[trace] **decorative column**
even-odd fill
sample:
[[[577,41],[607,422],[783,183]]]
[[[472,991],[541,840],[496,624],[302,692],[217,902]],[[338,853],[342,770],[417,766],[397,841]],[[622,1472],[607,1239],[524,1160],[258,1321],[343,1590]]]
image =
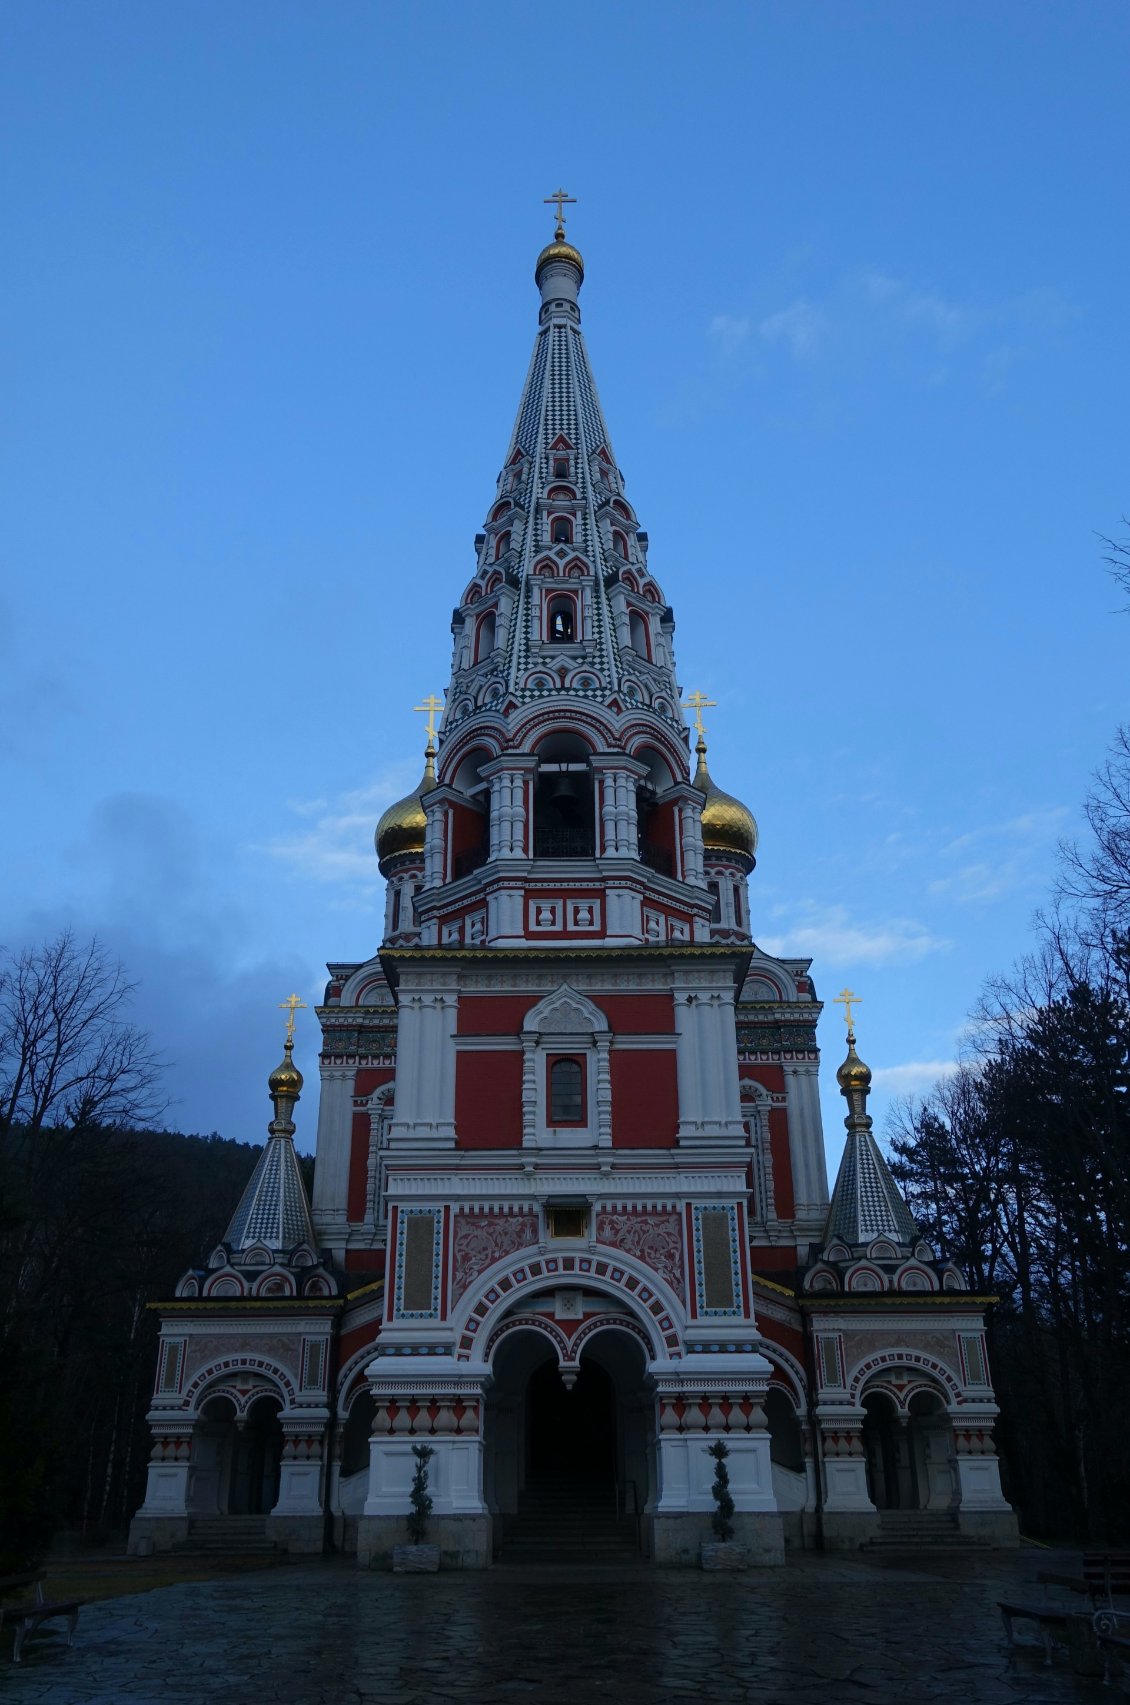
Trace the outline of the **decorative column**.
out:
[[[359,1563],[382,1565],[391,1555],[392,1545],[405,1542],[410,1489],[416,1464],[412,1447],[426,1442],[435,1453],[428,1466],[428,1489],[433,1501],[431,1536],[446,1557],[454,1552],[460,1567],[488,1567],[491,1559],[491,1519],[483,1493],[483,1453],[482,1420],[485,1388],[491,1376],[485,1364],[456,1361],[453,1356],[379,1356],[367,1370],[375,1407],[370,1444],[369,1490],[358,1532]]]
[[[726,1462],[735,1509],[736,1539],[748,1547],[759,1564],[784,1563],[783,1524],[774,1494],[769,1436],[763,1407],[771,1366],[759,1353],[745,1347],[718,1354],[691,1353],[681,1360],[654,1364],[651,1371],[656,1393],[658,1493],[651,1511],[654,1556],[657,1562],[696,1562],[699,1543],[711,1536],[710,1516],[715,1507],[712,1489],[715,1465],[709,1447],[723,1437],[728,1451]]]
[[[1018,1527],[1015,1513],[1004,1497],[1000,1481],[999,1463],[993,1438],[993,1426],[998,1412],[994,1406],[980,1411],[951,1410],[958,1491],[958,1524],[962,1531],[1002,1544],[1018,1544]]]
[[[145,1554],[152,1550],[166,1550],[187,1537],[192,1494],[193,1419],[157,1420],[150,1417],[152,1444],[149,1462],[145,1500],[131,1522],[128,1549],[131,1555]]]
[[[594,754],[591,765],[599,789],[600,801],[598,816],[598,856],[604,858],[639,858],[639,837],[637,807],[637,785],[647,774],[646,767],[620,753]]]
[[[281,1422],[283,1438],[278,1499],[268,1518],[267,1535],[292,1553],[321,1553],[324,1541],[323,1455],[329,1412],[321,1408],[297,1417],[284,1417]]]

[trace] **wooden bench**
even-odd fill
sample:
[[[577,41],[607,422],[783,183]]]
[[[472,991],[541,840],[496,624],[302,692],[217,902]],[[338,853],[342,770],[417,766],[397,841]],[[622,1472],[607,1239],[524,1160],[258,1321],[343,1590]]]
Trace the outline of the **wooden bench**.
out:
[[[1130,1612],[1116,1610],[1112,1601],[1117,1597],[1130,1597],[1130,1551],[1084,1551],[1081,1577],[1045,1572],[1038,1573],[1035,1580],[1045,1588],[1044,1604],[998,1603],[1011,1651],[1024,1642],[1016,1641],[1014,1625],[1019,1620],[1036,1626],[1045,1651],[1045,1664],[1051,1665],[1054,1644],[1066,1647],[1077,1670],[1088,1666],[1088,1652],[1093,1662],[1096,1645],[1102,1650],[1109,1678],[1110,1656],[1130,1647],[1130,1639],[1123,1637],[1123,1624],[1130,1633]],[[1091,1598],[1091,1614],[1050,1602],[1046,1594],[1049,1586]]]
[[[1081,1656],[1091,1642],[1092,1620],[1089,1612],[1049,1604],[1037,1605],[997,1601],[1011,1653],[1021,1645],[1032,1645],[1032,1641],[1022,1642],[1016,1639],[1014,1625],[1017,1621],[1029,1622],[1037,1628],[1045,1653],[1045,1665],[1052,1665],[1053,1645],[1060,1644],[1072,1654]]]
[[[1085,1550],[1082,1561],[1084,1585],[1096,1607],[1101,1603],[1113,1609],[1115,1598],[1130,1598],[1130,1550]]]
[[[35,1587],[35,1598],[30,1602],[0,1608],[0,1627],[12,1625],[15,1629],[12,1662],[21,1663],[23,1643],[26,1637],[35,1631],[46,1621],[65,1617],[67,1621],[67,1645],[71,1646],[80,1608],[85,1601],[47,1601],[43,1592],[44,1570],[0,1578],[0,1598]]]

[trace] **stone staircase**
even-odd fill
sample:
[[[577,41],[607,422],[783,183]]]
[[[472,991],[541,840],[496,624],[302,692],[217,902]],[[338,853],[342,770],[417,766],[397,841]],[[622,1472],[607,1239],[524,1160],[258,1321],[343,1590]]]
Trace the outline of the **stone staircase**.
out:
[[[949,1511],[908,1510],[882,1510],[880,1514],[880,1533],[863,1544],[860,1549],[865,1552],[889,1552],[907,1550],[938,1550],[945,1551],[986,1549],[986,1541],[960,1532],[956,1513]]]
[[[269,1556],[277,1551],[275,1544],[266,1536],[266,1516],[228,1516],[190,1518],[187,1538],[172,1548],[178,1552],[239,1554],[262,1553]]]
[[[569,1474],[544,1474],[530,1480],[519,1498],[518,1512],[500,1517],[495,1527],[502,1529],[496,1559],[505,1564],[540,1564],[566,1562],[607,1563],[630,1562],[639,1557],[638,1523],[634,1515],[617,1515],[612,1483]]]

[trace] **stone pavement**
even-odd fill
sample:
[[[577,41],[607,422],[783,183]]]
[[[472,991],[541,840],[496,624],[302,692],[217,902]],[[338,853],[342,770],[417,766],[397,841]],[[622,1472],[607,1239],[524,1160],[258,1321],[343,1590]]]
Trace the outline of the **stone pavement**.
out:
[[[348,1561],[307,1562],[211,1581],[196,1581],[91,1605],[82,1612],[74,1648],[46,1632],[27,1645],[23,1668],[6,1670],[0,1688],[13,1705],[213,1705],[244,1699],[271,1705],[405,1705],[612,1700],[629,1705],[672,1699],[810,1705],[870,1701],[877,1705],[1050,1705],[1061,1700],[1119,1705],[1123,1691],[1073,1677],[1061,1658],[1049,1671],[1039,1653],[1023,1654],[1011,1670],[995,1600],[1029,1592],[1036,1569],[1049,1566],[1046,1553],[870,1558],[805,1554],[782,1568],[732,1576],[633,1568],[496,1568],[487,1572],[419,1577],[360,1572]]]

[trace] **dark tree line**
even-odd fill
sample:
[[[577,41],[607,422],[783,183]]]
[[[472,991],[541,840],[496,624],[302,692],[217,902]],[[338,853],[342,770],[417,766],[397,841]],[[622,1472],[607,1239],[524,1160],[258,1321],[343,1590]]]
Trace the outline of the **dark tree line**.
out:
[[[147,1038],[128,1018],[131,987],[114,961],[96,944],[82,946],[67,934],[42,947],[0,959],[0,1572],[39,1553],[51,1533],[66,1526],[94,1536],[121,1528],[143,1495],[148,1446],[144,1417],[151,1391],[157,1322],[146,1302],[170,1295],[179,1275],[218,1241],[260,1151],[255,1145],[149,1129],[162,1114],[161,1069]]]
[[[1061,848],[1061,870],[1052,910],[1037,919],[1037,947],[1010,975],[990,983],[975,1015],[975,1052],[956,1074],[898,1115],[892,1145],[894,1170],[927,1233],[965,1266],[975,1291],[1002,1299],[988,1320],[1008,1485],[1026,1532],[1125,1541],[1130,1528],[1130,967],[1130,724],[1120,727],[1084,801],[1086,836]],[[1121,588],[1130,593],[1130,540],[1107,541],[1107,563]]]

